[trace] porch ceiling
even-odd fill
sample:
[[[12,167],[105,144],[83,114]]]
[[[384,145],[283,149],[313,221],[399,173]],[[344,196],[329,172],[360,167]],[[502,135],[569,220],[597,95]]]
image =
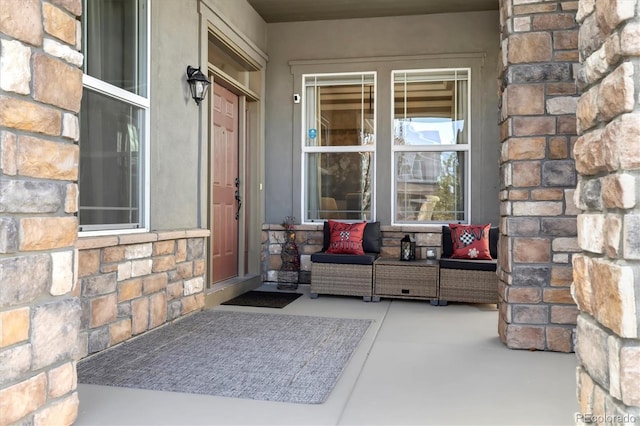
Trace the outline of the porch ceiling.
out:
[[[410,15],[497,10],[499,6],[499,0],[248,0],[249,3],[267,23],[303,21],[361,18]]]

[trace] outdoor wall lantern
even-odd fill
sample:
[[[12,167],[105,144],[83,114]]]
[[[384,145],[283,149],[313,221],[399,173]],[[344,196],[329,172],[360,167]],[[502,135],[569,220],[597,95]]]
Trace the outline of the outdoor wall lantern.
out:
[[[198,106],[201,101],[205,99],[211,82],[207,78],[200,70],[200,68],[195,68],[187,65],[187,81],[189,84],[192,97]]]
[[[400,253],[400,260],[404,261],[408,261],[415,260],[415,256],[416,246],[415,240],[413,240],[408,234],[401,240]]]

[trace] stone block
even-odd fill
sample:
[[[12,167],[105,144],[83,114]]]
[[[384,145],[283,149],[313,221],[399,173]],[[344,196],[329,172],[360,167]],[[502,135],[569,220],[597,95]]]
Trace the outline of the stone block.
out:
[[[60,296],[71,292],[73,288],[75,279],[73,269],[74,265],[73,254],[73,250],[65,250],[51,253],[52,265],[52,272],[50,294],[54,296]]]
[[[530,191],[528,190],[512,190],[508,191],[508,198],[506,198],[510,201],[524,201],[528,200],[530,195]]]
[[[554,3],[531,2],[528,4],[516,4],[513,8],[513,15],[530,15],[540,13],[556,12],[558,5]]]
[[[577,102],[578,98],[570,96],[559,96],[547,99],[546,104],[546,110],[548,114],[556,115],[576,114]]]
[[[576,175],[574,163],[572,160],[554,160],[544,162],[542,166],[542,186],[549,187],[575,187],[576,183]]]
[[[176,241],[176,262],[183,262],[187,260],[187,241],[184,239],[180,239]]]
[[[182,304],[180,300],[173,300],[169,302],[167,309],[167,319],[168,321],[172,321],[178,318],[182,315]]]
[[[35,414],[33,424],[35,426],[45,426],[54,424],[63,425],[72,425],[76,420],[79,407],[79,400],[77,392],[75,392],[62,400],[53,402]]]
[[[573,83],[563,82],[557,83],[547,83],[546,85],[545,94],[548,96],[557,96],[576,95],[577,91],[576,84],[572,82]]]
[[[167,321],[167,305],[166,296],[164,292],[152,294],[150,300],[150,318],[149,327],[154,328],[159,326],[163,324]]]
[[[26,344],[22,345],[16,346],[0,351],[0,387],[3,387],[22,378],[27,377],[30,370],[32,357],[30,344]]]
[[[6,347],[21,342],[25,341],[29,338],[30,324],[30,310],[28,306],[7,311],[0,312],[0,348]]]
[[[131,303],[129,302],[125,302],[123,303],[118,303],[117,308],[117,318],[122,318],[131,317],[132,310]]]
[[[120,282],[117,284],[118,294],[118,303],[130,300],[142,296],[142,279],[138,278]]]
[[[131,262],[132,268],[131,273],[131,277],[138,277],[146,275],[150,275],[152,273],[152,269],[153,263],[152,259],[141,259],[139,260],[135,260]]]
[[[550,285],[554,287],[570,287],[573,277],[572,266],[554,265],[551,268],[551,276]]]
[[[175,254],[176,245],[174,240],[167,240],[163,241],[154,242],[152,246],[152,256],[160,256],[164,255]]]
[[[603,130],[596,130],[584,134],[577,139],[574,148],[574,152],[576,169],[580,174],[587,175],[593,175],[607,170],[607,160],[605,156],[605,148],[603,140],[604,134]]]
[[[508,40],[508,49],[507,58],[509,63],[513,64],[537,62],[549,62],[552,58],[552,45],[551,34],[547,32],[532,32],[511,35]]]
[[[51,0],[51,3],[58,5],[62,7],[76,16],[80,16],[82,13],[82,0]]]
[[[57,248],[74,246],[77,236],[77,217],[30,217],[20,219],[20,231],[21,235],[20,250],[25,251],[45,250]]]
[[[527,287],[542,287],[546,286],[550,278],[550,268],[547,266],[518,266],[513,267],[512,276],[512,284],[514,289],[516,286]]]
[[[577,26],[574,15],[570,13],[551,13],[549,14],[542,14],[533,16],[532,27],[533,31],[550,30],[563,30],[576,28]]]
[[[630,170],[640,168],[640,113],[634,113],[632,114],[624,114],[617,118],[607,125],[603,135],[603,139],[607,164],[610,170],[620,169],[625,170]]]
[[[203,259],[199,259],[201,260],[195,260],[193,263],[193,275],[196,276],[203,276],[206,272],[207,265],[207,261]],[[302,262],[302,258],[305,256],[301,256],[301,260]]]
[[[503,96],[503,102],[507,102],[503,107],[507,116],[518,115],[539,115],[544,113],[545,107],[544,84],[512,84],[507,87]]]
[[[519,324],[547,324],[549,321],[549,306],[543,305],[526,305],[512,304],[512,322]]]
[[[576,331],[576,345],[575,350],[578,361],[585,369],[596,383],[605,388],[609,388],[608,353],[608,333],[598,325],[594,319],[584,314],[578,315]]]
[[[602,196],[605,207],[610,208],[630,209],[635,207],[636,203],[636,179],[633,175],[625,173],[618,173],[603,177],[602,182]]]
[[[124,258],[129,260],[136,259],[140,259],[149,257],[152,255],[153,247],[152,243],[145,243],[139,244],[128,245],[124,247]]]
[[[554,305],[550,307],[550,322],[553,324],[572,325],[576,325],[577,317],[579,312],[577,306],[559,305]]]
[[[622,401],[628,406],[640,406],[640,388],[637,383],[640,383],[640,347],[636,346],[626,346],[621,348],[620,353],[620,385],[622,397]]]
[[[19,236],[18,231],[18,223],[15,218],[7,217],[2,217],[0,220],[0,253],[5,254],[18,252],[18,240]]]
[[[110,269],[115,266],[117,273],[117,281],[123,281],[131,278],[132,272],[132,262],[122,262],[115,265],[103,265],[102,272],[106,272],[106,268]]]
[[[64,207],[65,186],[58,183],[50,182],[8,180],[0,182],[0,212],[13,213],[56,213]]]
[[[168,255],[164,256],[153,257],[152,272],[156,273],[157,272],[163,272],[172,270],[176,268],[176,260],[174,255]]]
[[[634,260],[640,259],[640,240],[637,235],[640,235],[640,215],[634,214],[626,214],[623,219],[624,226],[623,229],[623,255],[625,259]]]
[[[598,86],[594,86],[581,95],[577,102],[576,109],[576,115],[579,133],[581,133],[595,126],[598,118],[598,98],[599,88]]]
[[[44,28],[45,32],[71,45],[75,45],[76,41],[76,22],[75,17],[69,15],[53,5],[45,2],[42,7],[44,18]]]
[[[573,298],[571,294],[570,288],[544,288],[543,291],[543,301],[547,303],[562,304],[574,304]]]
[[[614,259],[619,257],[621,248],[620,244],[622,235],[622,220],[621,216],[613,214],[608,214],[605,216],[604,233],[604,251],[607,256]]]
[[[165,273],[158,273],[143,278],[142,281],[143,290],[143,294],[148,294],[158,292],[166,289],[168,282],[168,275]]]
[[[579,28],[579,41],[578,39],[579,50],[583,58],[587,58],[594,52],[600,48],[606,38],[598,26],[597,20],[595,14],[591,14],[585,18]]]
[[[204,280],[202,277],[199,277],[184,281],[184,295],[186,296],[202,292],[204,289]]]
[[[553,44],[554,50],[569,50],[578,49],[578,29],[569,30],[553,31]]]
[[[577,127],[575,114],[569,114],[567,115],[561,115],[557,116],[557,134],[562,135],[577,135]]]
[[[514,187],[536,187],[540,185],[541,181],[541,171],[540,162],[534,161],[521,161],[513,163],[512,180]]]
[[[196,295],[192,295],[185,297],[181,300],[182,304],[182,316],[200,309],[204,306],[204,297],[201,298],[197,296],[203,296],[201,292],[200,294]]]
[[[605,78],[601,82],[598,95],[598,110],[600,114],[600,119],[606,122],[623,113],[629,112],[633,111],[635,103],[634,98],[634,70],[632,62],[625,62],[619,66]]]
[[[563,212],[563,206],[562,202],[543,201],[524,202],[513,202],[513,216],[560,216]]]
[[[517,325],[509,324],[506,328],[506,344],[508,348],[515,349],[525,349],[544,350],[546,346],[545,343],[545,328],[541,326],[535,326]]]
[[[594,301],[595,297],[593,293],[594,291],[591,282],[591,258],[577,253],[573,258],[573,285],[576,301],[581,310],[593,315],[594,311]]]
[[[623,0],[608,0],[606,1],[600,1],[596,2],[596,17],[599,29],[606,35],[609,35],[616,27],[626,20],[633,18],[635,15],[635,1]]]
[[[549,82],[569,82],[576,87],[572,80],[572,74],[570,65],[565,63],[544,63],[540,64],[533,64],[513,65],[509,67],[506,78],[508,84],[527,83],[542,83],[549,84]]]
[[[6,176],[15,176],[17,173],[17,138],[15,134],[5,131],[0,131],[0,169]]]
[[[119,321],[109,324],[110,346],[112,346],[116,344],[124,341],[128,339],[132,336],[132,328],[131,319],[126,318]]]
[[[184,288],[183,282],[176,282],[168,284],[167,289],[167,296],[168,300],[173,300],[179,298],[183,296]]]
[[[49,254],[42,254],[0,259],[0,308],[4,308],[19,305],[31,303],[39,297],[47,292],[48,288],[51,270],[51,259]]]
[[[30,94],[31,71],[30,65],[31,53],[30,48],[15,40],[0,40],[0,89],[8,92],[12,92],[24,95]]]
[[[41,373],[14,385],[0,390],[0,417],[3,425],[11,425],[29,414],[34,412],[45,405],[47,396],[47,381],[45,373]],[[4,7],[2,2],[7,0],[0,0],[0,11]]]
[[[32,45],[38,46],[42,45],[43,35],[41,4],[40,0],[0,0],[0,32]]]
[[[158,241],[158,235],[154,231],[150,233],[141,233],[123,234],[118,236],[119,244],[126,246],[142,244],[147,243],[152,243]]]
[[[117,277],[115,273],[111,273],[107,274],[104,274],[88,277],[82,279],[82,295],[86,297],[90,297],[112,293],[116,292],[117,284]]]
[[[512,304],[534,304],[538,303],[542,301],[542,292],[540,288],[528,287],[520,287],[510,286],[507,290],[507,301]]]
[[[35,132],[55,136],[60,135],[61,131],[61,111],[21,99],[11,98],[0,95],[0,126],[12,128],[29,132]]]
[[[132,334],[135,335],[139,334],[145,331],[149,328],[149,298],[145,297],[133,300],[132,300],[131,304],[132,308]]]
[[[591,281],[598,284],[593,286],[593,298],[594,316],[599,322],[620,336],[627,338],[638,338],[637,314],[635,305],[636,295],[634,285],[633,268],[628,266],[619,266],[600,259],[594,259],[591,268]]]
[[[34,370],[43,368],[66,359],[72,359],[80,329],[80,321],[81,309],[79,300],[74,298],[54,301],[34,308],[32,324],[32,339],[33,361],[32,366]]]
[[[513,27],[514,32],[527,32],[531,30],[531,18],[527,16],[528,17],[514,17],[513,21],[514,29]]]
[[[508,217],[507,220],[506,231],[508,235],[517,236],[536,236],[540,231],[540,218],[518,217]]]
[[[102,262],[107,263],[119,262],[125,260],[125,246],[114,246],[112,247],[105,247],[102,251]]]
[[[186,260],[194,260],[203,258],[205,253],[205,247],[203,238],[191,238],[187,240],[187,256]]]
[[[109,347],[110,335],[108,326],[106,326],[91,330],[90,331],[88,337],[88,350],[89,354],[101,351]]]
[[[578,244],[581,249],[589,252],[601,254],[604,250],[604,222],[605,216],[602,214],[581,214],[577,216],[578,238]]]
[[[91,300],[90,305],[91,318],[90,319],[90,327],[95,328],[109,323],[115,321],[117,314],[117,296],[115,293],[99,297]]]
[[[550,327],[552,326],[546,328],[545,333],[546,335],[547,349],[552,351],[568,353],[573,352],[573,331],[571,328],[563,327]]]
[[[169,281],[174,281],[192,278],[194,275],[193,271],[194,267],[194,262],[183,262],[176,265],[176,271],[169,271]]]
[[[513,117],[513,132],[514,136],[533,136],[554,135],[556,132],[556,121],[555,117],[541,116],[534,117],[520,116]]]
[[[54,58],[47,55],[36,53],[33,60],[34,66],[33,86],[34,88],[34,99],[41,102],[50,104],[68,110],[75,112],[79,112],[82,95],[82,71],[76,67]]]
[[[596,178],[591,179],[589,178],[583,178],[579,183],[579,205],[586,210],[590,210],[601,211],[603,206],[602,193],[602,183],[600,179]]]
[[[49,370],[47,374],[48,380],[48,394],[49,398],[59,398],[76,389],[77,385],[76,369],[72,362],[69,362]]]
[[[543,235],[553,236],[572,237],[577,235],[577,224],[575,218],[541,218],[541,231]]]
[[[640,55],[640,23],[636,22],[630,22],[621,29],[620,36],[620,50],[622,55],[629,56],[636,56]]]

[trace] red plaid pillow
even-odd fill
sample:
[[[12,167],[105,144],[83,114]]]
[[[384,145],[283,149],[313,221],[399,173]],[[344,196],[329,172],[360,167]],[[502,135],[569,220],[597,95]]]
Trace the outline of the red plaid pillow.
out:
[[[326,253],[341,254],[354,254],[361,255],[365,254],[363,248],[362,241],[366,222],[358,223],[347,223],[329,220],[330,240]]]
[[[489,247],[489,236],[490,224],[476,225],[449,224],[453,247],[453,253],[451,258],[470,259],[479,260],[477,259],[492,260]]]

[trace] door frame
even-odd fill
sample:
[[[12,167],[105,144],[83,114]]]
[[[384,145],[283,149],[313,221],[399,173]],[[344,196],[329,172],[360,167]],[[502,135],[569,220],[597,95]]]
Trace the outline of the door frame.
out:
[[[250,41],[228,25],[229,20],[213,9],[206,7],[201,9],[201,28],[207,28],[202,33],[201,55],[205,60],[210,80],[221,85],[239,96],[238,124],[239,128],[239,145],[238,153],[240,184],[240,191],[243,203],[239,218],[238,250],[239,256],[237,278],[222,282],[220,286],[225,287],[230,284],[251,282],[254,287],[261,284],[261,246],[262,224],[264,220],[264,194],[263,190],[264,174],[264,105],[267,56]],[[211,151],[213,110],[210,95],[208,107],[201,110],[204,128],[202,153],[207,153],[201,157],[202,173],[202,182],[207,185],[202,193],[201,214],[205,219],[207,228],[211,230],[212,216],[211,205]],[[252,74],[240,81],[214,65],[209,57],[209,43],[213,40],[224,47],[225,52]],[[212,293],[219,289],[217,284],[215,289],[211,282],[211,248],[215,235],[209,239],[207,259],[207,293]],[[248,182],[243,181],[249,171]],[[209,294],[206,301],[209,305]]]

